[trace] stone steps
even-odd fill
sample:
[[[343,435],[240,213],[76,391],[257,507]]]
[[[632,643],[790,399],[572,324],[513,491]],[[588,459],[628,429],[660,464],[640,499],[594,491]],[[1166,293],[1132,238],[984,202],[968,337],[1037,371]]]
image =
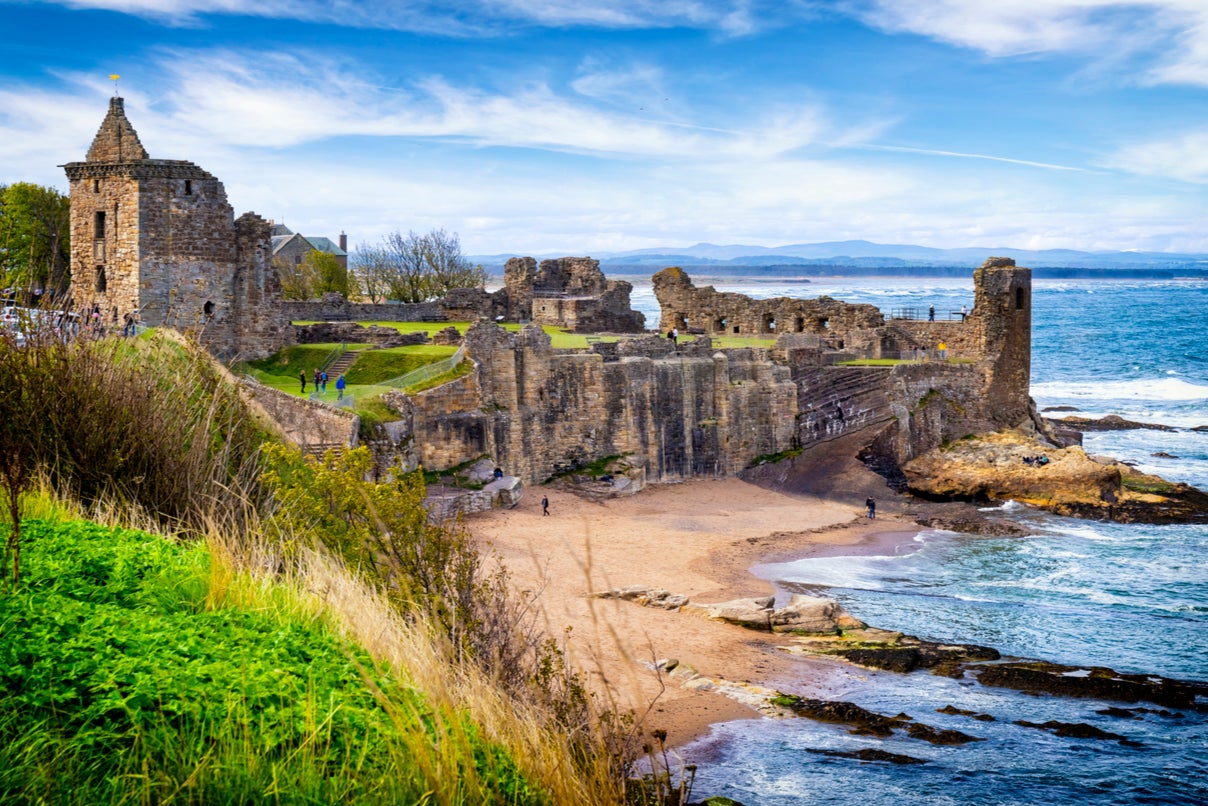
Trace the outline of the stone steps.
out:
[[[335,379],[346,372],[359,356],[361,351],[346,351],[333,361],[325,370],[328,375],[329,383],[334,383]]]

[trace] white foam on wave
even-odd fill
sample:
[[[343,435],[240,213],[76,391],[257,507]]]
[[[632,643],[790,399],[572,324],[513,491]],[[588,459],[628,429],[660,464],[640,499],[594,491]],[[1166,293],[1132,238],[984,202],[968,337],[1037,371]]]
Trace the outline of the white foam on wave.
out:
[[[1208,386],[1191,383],[1174,376],[1158,379],[1084,382],[1050,381],[1031,385],[1031,392],[1034,397],[1049,398],[1070,398],[1106,400],[1187,401],[1208,400]]]

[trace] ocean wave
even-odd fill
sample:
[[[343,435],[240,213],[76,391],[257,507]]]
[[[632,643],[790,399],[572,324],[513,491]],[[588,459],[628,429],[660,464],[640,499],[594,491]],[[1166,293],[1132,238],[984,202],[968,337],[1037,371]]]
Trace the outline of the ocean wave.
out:
[[[1031,392],[1034,397],[1053,398],[1071,398],[1101,400],[1191,401],[1208,400],[1208,386],[1188,382],[1180,378],[1167,376],[1159,379],[1148,379],[1086,382],[1050,381],[1031,385]]]

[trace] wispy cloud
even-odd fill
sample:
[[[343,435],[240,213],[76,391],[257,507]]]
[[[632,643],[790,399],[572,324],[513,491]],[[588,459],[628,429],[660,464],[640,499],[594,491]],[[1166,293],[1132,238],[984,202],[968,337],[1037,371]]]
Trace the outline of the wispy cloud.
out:
[[[336,25],[464,36],[523,26],[561,27],[588,26],[618,29],[685,27],[715,30],[731,36],[751,33],[757,26],[748,0],[575,0],[344,0],[335,3],[324,0],[258,0],[252,4],[244,0],[43,0],[70,8],[108,10],[138,16],[171,25],[196,25],[209,15],[234,15],[296,20]]]
[[[1089,173],[1091,169],[1021,159],[990,155],[949,151],[945,150],[873,144],[863,144],[856,147],[869,150],[937,156],[990,161],[1051,170]]]
[[[913,33],[999,57],[1060,53],[1076,54],[1092,60],[1105,59],[1118,60],[1122,53],[1133,54],[1148,64],[1134,79],[1139,82],[1180,83],[1208,86],[1208,5],[1202,0],[1011,0],[1005,3],[977,0],[852,0],[844,7],[864,21],[885,31]]]
[[[1109,167],[1141,175],[1167,178],[1196,183],[1208,183],[1208,127],[1173,136],[1136,143],[1120,148],[1104,163]]]
[[[145,111],[166,134],[234,146],[285,147],[341,136],[357,136],[459,139],[476,146],[503,146],[641,159],[771,158],[828,140],[851,138],[849,127],[834,126],[823,108],[810,104],[771,107],[739,129],[712,126],[707,122],[667,118],[659,109],[643,114],[639,108],[597,103],[601,96],[614,100],[624,85],[653,80],[653,72],[642,77],[592,73],[573,83],[579,94],[560,93],[544,83],[532,83],[504,93],[452,82],[439,76],[424,77],[407,86],[386,89],[366,76],[362,66],[336,62],[313,54],[175,53],[165,54],[159,66],[168,83],[157,94],[160,101]]]

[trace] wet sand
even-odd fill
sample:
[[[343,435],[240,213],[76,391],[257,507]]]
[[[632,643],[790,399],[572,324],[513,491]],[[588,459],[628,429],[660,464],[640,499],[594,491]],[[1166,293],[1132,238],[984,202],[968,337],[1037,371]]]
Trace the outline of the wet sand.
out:
[[[653,486],[634,496],[594,503],[559,489],[541,490],[550,500],[550,516],[542,516],[539,494],[532,490],[517,508],[478,514],[467,520],[471,532],[507,564],[517,589],[531,593],[547,632],[558,637],[571,630],[567,648],[576,665],[616,699],[615,706],[637,712],[645,730],[664,729],[671,745],[682,744],[706,732],[714,722],[757,716],[756,711],[723,695],[687,689],[652,670],[657,660],[673,658],[704,675],[817,697],[834,696],[866,674],[835,662],[796,658],[778,650],[788,639],[690,615],[591,597],[594,592],[635,585],[666,589],[702,604],[775,593],[774,585],[749,573],[756,564],[802,558],[816,551],[882,552],[918,533],[914,522],[887,514],[870,522],[859,508],[818,497],[781,494],[732,478]]]

